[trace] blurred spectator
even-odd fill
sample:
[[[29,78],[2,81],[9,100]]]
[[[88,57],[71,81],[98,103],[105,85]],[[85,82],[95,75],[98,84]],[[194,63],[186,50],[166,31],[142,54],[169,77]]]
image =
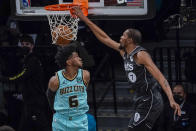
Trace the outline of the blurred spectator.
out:
[[[5,101],[4,94],[2,86],[2,84],[0,81],[0,126],[5,125],[3,124],[7,124],[8,120],[7,112],[5,108]],[[4,68],[4,63],[1,57],[0,58],[0,75],[2,75],[2,71]]]
[[[45,82],[43,76],[43,72],[42,65],[40,61],[33,52],[34,44],[34,42],[31,36],[27,35],[23,35],[20,39],[21,45],[20,43],[21,50],[20,52],[23,57],[23,66],[22,71],[18,74],[12,77],[8,77],[2,76],[0,78],[1,81],[8,82],[18,82],[22,84],[22,97],[19,98],[24,100],[24,110],[22,113],[22,119],[18,131],[50,131],[50,115],[48,106],[48,102],[45,93],[45,91],[47,87],[43,87]]]
[[[4,126],[0,126],[0,131],[15,131],[12,127],[5,125]]]
[[[21,34],[18,26],[18,22],[10,19],[9,18],[7,22],[7,26],[9,33],[9,39],[10,45],[17,46],[19,41],[19,38]]]
[[[17,22],[12,20],[13,21],[9,20],[8,19],[7,26],[0,26],[0,46],[17,46],[19,39],[20,34],[21,34],[19,30]]]
[[[10,44],[8,40],[9,38],[8,33],[9,35],[9,32],[6,26],[0,26],[0,46],[9,46],[9,44]]]
[[[196,124],[195,126],[196,121],[195,117],[196,111],[195,105],[194,105],[187,100],[187,94],[184,86],[180,84],[175,86],[174,85],[173,92],[174,98],[176,102],[180,105],[182,113],[180,117],[174,115],[174,111],[169,107],[169,104],[167,104],[166,103],[165,108],[161,116],[159,123],[160,124],[159,129],[156,130],[159,131],[195,131],[196,129]]]
[[[16,91],[17,90],[15,85],[12,83],[6,83],[0,82],[0,126],[5,124],[10,126],[16,129],[18,125],[18,123],[20,119],[21,106],[22,102],[21,101],[16,99],[13,95]],[[14,53],[9,53],[14,51],[14,47],[13,50],[9,50],[12,48],[8,47],[1,47],[0,50],[0,76],[7,75],[11,76],[10,72],[11,73],[14,74],[16,70],[17,66],[16,67],[17,63],[15,63],[17,60],[15,56],[17,55]],[[8,45],[4,45],[4,46],[8,46],[10,44],[7,41]],[[15,65],[13,68],[13,64]],[[11,55],[12,54],[14,55]],[[15,113],[16,112],[18,113]]]

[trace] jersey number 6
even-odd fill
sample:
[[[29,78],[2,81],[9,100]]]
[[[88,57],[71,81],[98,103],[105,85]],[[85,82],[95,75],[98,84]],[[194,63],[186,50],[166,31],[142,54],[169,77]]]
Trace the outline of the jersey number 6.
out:
[[[78,102],[77,95],[73,95],[75,96],[70,96],[69,99],[69,106],[72,107],[77,107],[78,106]]]

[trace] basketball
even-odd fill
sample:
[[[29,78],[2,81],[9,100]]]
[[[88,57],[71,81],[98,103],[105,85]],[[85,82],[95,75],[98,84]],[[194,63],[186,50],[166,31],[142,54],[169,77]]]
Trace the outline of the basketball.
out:
[[[55,39],[56,39],[56,43],[54,44],[61,45],[65,45],[69,44],[72,40],[73,36],[72,31],[68,26],[64,25],[61,25],[57,26],[54,30],[53,32],[52,30],[52,38]]]

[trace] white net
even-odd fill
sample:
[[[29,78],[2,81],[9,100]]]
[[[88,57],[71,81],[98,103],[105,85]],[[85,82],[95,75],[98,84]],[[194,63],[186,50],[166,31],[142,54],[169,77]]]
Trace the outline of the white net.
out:
[[[61,37],[63,39],[71,41],[71,40],[75,40],[77,39],[78,25],[79,18],[72,17],[70,14],[48,14],[47,17],[49,22],[51,33],[53,44],[56,44],[59,38]]]

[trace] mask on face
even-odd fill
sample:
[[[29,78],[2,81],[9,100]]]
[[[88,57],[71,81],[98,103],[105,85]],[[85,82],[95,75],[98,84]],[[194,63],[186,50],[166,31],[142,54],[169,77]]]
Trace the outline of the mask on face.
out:
[[[184,98],[182,96],[178,95],[174,95],[174,98],[177,103],[180,104],[184,101]]]
[[[21,53],[22,55],[26,55],[30,52],[30,48],[28,47],[22,47],[21,49]]]

